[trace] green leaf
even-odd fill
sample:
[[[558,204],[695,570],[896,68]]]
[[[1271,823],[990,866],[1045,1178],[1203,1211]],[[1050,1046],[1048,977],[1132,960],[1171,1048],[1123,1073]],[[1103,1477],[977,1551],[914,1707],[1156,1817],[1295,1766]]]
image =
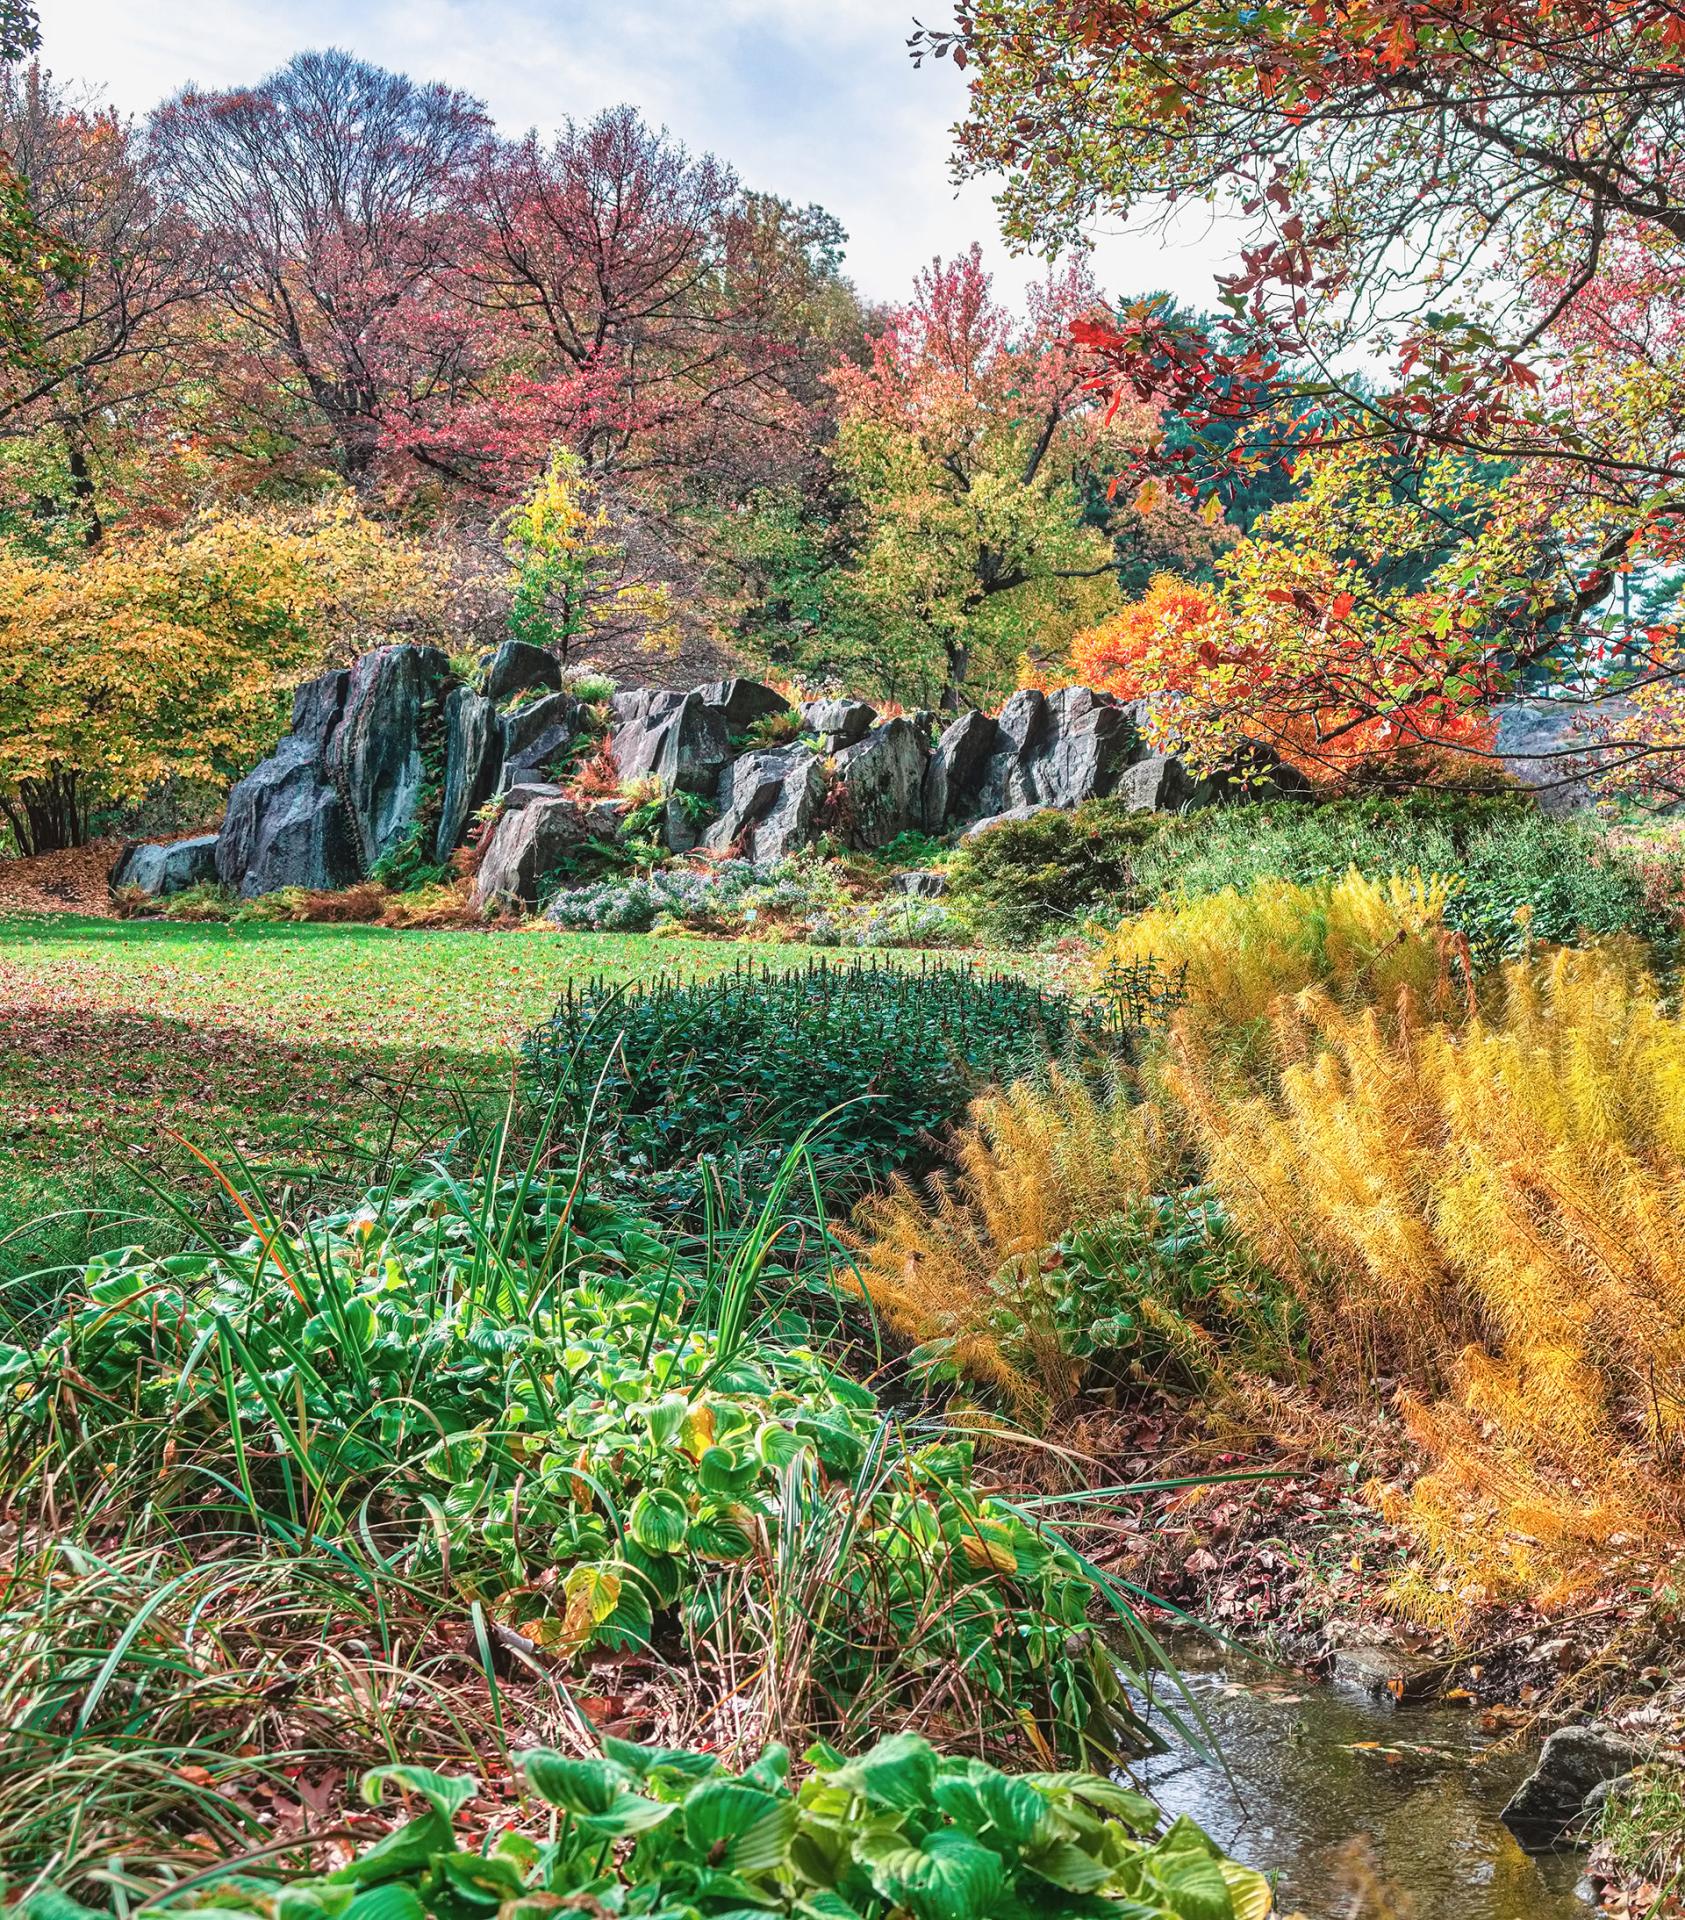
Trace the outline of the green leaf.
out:
[[[411,1886],[396,1881],[359,1891],[345,1910],[344,1920],[425,1920],[425,1910],[419,1897]]]
[[[422,1798],[448,1821],[479,1792],[479,1781],[468,1775],[445,1775],[424,1767],[402,1764],[390,1764],[364,1772],[361,1781],[361,1795],[367,1805],[376,1806],[381,1803],[387,1783]]]
[[[544,1749],[523,1754],[519,1760],[530,1786],[542,1799],[571,1813],[582,1826],[606,1837],[620,1837],[658,1826],[672,1815],[674,1808],[627,1790],[632,1777],[623,1767],[608,1759],[572,1759]]]
[[[993,1912],[1006,1882],[1002,1857],[970,1837],[949,1829],[930,1834],[919,1848],[909,1847],[899,1834],[865,1834],[855,1846],[856,1855],[868,1869],[874,1889],[886,1899],[909,1910],[919,1920],[986,1920]]]
[[[916,1734],[904,1733],[885,1738],[874,1749],[837,1769],[831,1776],[831,1782],[859,1795],[871,1805],[895,1811],[909,1811],[930,1805],[937,1772],[937,1757],[929,1742]]]
[[[796,1803],[788,1795],[778,1796],[738,1780],[723,1778],[704,1781],[690,1790],[681,1804],[686,1838],[710,1864],[734,1872],[752,1874],[769,1872],[784,1863],[797,1819]]]
[[[428,1866],[435,1856],[455,1851],[455,1838],[449,1819],[433,1808],[395,1830],[362,1854],[326,1876],[328,1883],[361,1887],[415,1872]]]
[[[628,1534],[638,1545],[651,1554],[673,1554],[684,1544],[691,1517],[677,1493],[664,1489],[644,1489],[633,1502],[626,1522]]]

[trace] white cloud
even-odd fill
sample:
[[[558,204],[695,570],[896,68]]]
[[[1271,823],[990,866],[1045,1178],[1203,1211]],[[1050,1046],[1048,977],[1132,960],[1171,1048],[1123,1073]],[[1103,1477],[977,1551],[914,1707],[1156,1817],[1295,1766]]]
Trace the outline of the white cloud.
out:
[[[139,113],[190,80],[211,88],[255,80],[303,46],[334,44],[389,67],[455,84],[483,98],[505,128],[548,127],[627,99],[693,146],[713,149],[753,185],[830,208],[850,230],[849,270],[871,298],[896,298],[930,257],[982,239],[1003,285],[1016,291],[1037,271],[1033,263],[1010,259],[999,241],[987,186],[974,182],[956,191],[947,175],[948,127],[964,106],[961,79],[946,63],[914,70],[905,53],[913,0],[385,0],[337,6],[318,0],[201,0],[171,13],[121,0],[57,0],[43,11],[44,57],[60,76],[96,83],[124,110]],[[1197,217],[1180,222],[1176,247],[1156,235],[1099,237],[1097,270],[1110,290],[1131,294],[1162,286],[1208,304],[1212,275],[1231,249]]]

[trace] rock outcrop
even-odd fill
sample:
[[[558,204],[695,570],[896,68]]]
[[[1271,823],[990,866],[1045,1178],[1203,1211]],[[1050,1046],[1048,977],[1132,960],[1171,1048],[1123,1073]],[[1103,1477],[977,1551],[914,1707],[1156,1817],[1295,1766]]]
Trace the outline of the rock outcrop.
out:
[[[775,860],[829,832],[860,849],[878,849],[909,830],[945,835],[1115,794],[1132,807],[1168,809],[1234,798],[1234,780],[1195,778],[1176,758],[1148,751],[1139,708],[1086,688],[1015,693],[996,716],[962,712],[932,742],[933,714],[881,718],[867,702],[846,698],[807,703],[802,717],[819,744],[745,749],[745,735],[761,721],[790,711],[782,695],[760,682],[736,677],[687,690],[631,689],[613,696],[608,738],[622,782],[656,781],[668,798],[651,831],[673,851],[742,849],[759,861]],[[505,797],[485,894],[527,899],[572,842],[581,809],[558,808],[562,768],[591,748],[598,721],[561,685],[553,657],[514,641],[487,657],[480,688],[455,684],[445,654],[417,644],[384,647],[298,690],[292,731],[273,754],[234,788],[216,850],[217,877],[246,896],[286,886],[337,888],[365,875],[421,823],[433,858],[443,863],[468,838],[474,816],[491,796]],[[1245,775],[1268,792],[1292,792],[1302,778],[1259,755]],[[613,834],[622,802],[591,811],[593,834]],[[544,802],[542,822],[506,823]]]
[[[850,844],[861,849],[880,848],[904,832],[921,828],[924,817],[923,789],[928,750],[911,721],[897,717],[881,723],[835,757],[837,813]]]
[[[295,692],[291,731],[273,754],[232,788],[217,846],[216,863],[219,881],[242,897],[253,897],[288,886],[328,889],[348,885],[360,876],[357,843],[345,805],[326,765],[326,747],[343,711],[351,674],[342,670],[323,675]]]
[[[554,692],[514,706],[500,717],[502,768],[500,783],[505,786],[547,778],[579,737],[584,716],[580,703],[567,693]]]
[[[111,892],[134,887],[153,897],[162,899],[197,885],[214,883],[218,877],[216,858],[218,835],[213,833],[170,842],[140,843],[126,846],[107,876]]]
[[[589,810],[559,792],[550,797],[535,797],[501,816],[482,855],[476,876],[473,899],[478,908],[502,901],[533,908],[539,903],[544,883],[558,872],[566,856],[592,835],[593,823]]]
[[[445,700],[445,741],[444,780],[434,847],[434,860],[444,863],[464,838],[473,814],[492,796],[498,785],[502,756],[497,712],[492,700],[465,687],[457,687]]]
[[[762,863],[775,861],[809,843],[816,833],[816,822],[828,790],[819,757],[809,750],[798,748],[750,752],[732,761],[720,777],[716,798],[718,817],[703,837],[703,844],[716,852],[739,848],[750,858]]]
[[[342,713],[327,739],[326,770],[343,800],[362,872],[369,873],[414,827],[430,774],[429,747],[443,757],[444,703],[453,683],[449,659],[439,648],[403,645],[379,648],[361,656],[351,668]]]

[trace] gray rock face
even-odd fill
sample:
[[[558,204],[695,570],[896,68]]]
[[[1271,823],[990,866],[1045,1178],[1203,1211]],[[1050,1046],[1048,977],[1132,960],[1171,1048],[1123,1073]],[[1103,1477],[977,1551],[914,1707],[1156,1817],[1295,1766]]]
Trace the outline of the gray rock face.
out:
[[[435,839],[434,858],[445,862],[462,839],[471,817],[497,789],[502,762],[502,741],[492,700],[461,686],[450,693],[445,702],[445,769],[440,815]]]
[[[702,838],[707,848],[723,851],[741,843],[749,858],[768,864],[812,841],[815,822],[827,790],[819,756],[802,749],[754,751],[731,762],[720,777],[717,799],[720,816]]]
[[[1136,709],[1086,688],[1072,687],[1048,696],[1034,690],[1021,690],[1009,699],[996,720],[997,738],[979,784],[975,809],[988,816],[1025,805],[1049,805],[1068,808],[1113,792],[1127,767],[1145,755]]]
[[[643,690],[614,699],[617,724],[611,742],[622,780],[630,781],[656,775],[669,791],[680,788],[697,793],[711,792],[730,755],[729,731],[723,707],[708,703],[699,689],[686,694]]]
[[[1112,792],[1123,771],[1146,752],[1141,733],[1139,709],[1117,703],[1084,687],[1070,687],[1051,695],[1047,702],[1045,748],[1029,769],[1035,798],[1052,805],[1072,808],[1085,800]]]
[[[127,847],[109,872],[108,884],[113,893],[124,887],[136,887],[152,897],[164,898],[196,885],[217,881],[216,851],[219,837],[214,833],[168,843],[141,843]]]
[[[1525,1847],[1545,1850],[1559,1843],[1576,1824],[1595,1788],[1632,1770],[1642,1758],[1636,1746],[1604,1726],[1592,1725],[1558,1729],[1545,1741],[1536,1766],[1500,1814]]]
[[[884,846],[902,832],[921,827],[924,816],[922,795],[927,752],[911,722],[895,717],[872,729],[862,740],[837,755],[836,771],[841,797],[841,812],[851,843],[861,849]]]
[[[557,692],[523,704],[500,717],[503,785],[545,780],[553,762],[573,743],[579,732],[583,709],[571,695]]]
[[[500,645],[491,656],[486,668],[483,693],[494,705],[501,706],[522,692],[532,688],[559,690],[561,686],[561,668],[556,658],[545,650],[524,642],[509,640]]]
[[[732,678],[708,684],[698,689],[704,703],[720,712],[730,733],[741,733],[757,721],[786,711],[789,703],[772,688],[760,682],[745,678]]]
[[[926,771],[922,792],[925,831],[938,834],[969,809],[998,738],[994,719],[972,710],[956,717],[942,732],[933,749]]]
[[[561,786],[551,782],[521,782],[505,790],[501,797],[501,817],[540,800],[562,797]]]
[[[1208,804],[1215,797],[1210,784],[1195,777],[1175,755],[1151,754],[1124,770],[1115,791],[1117,797],[1132,811],[1150,810],[1171,811]]]
[[[889,885],[891,892],[900,896],[925,899],[940,899],[948,892],[948,881],[945,873],[935,870],[908,870],[892,875]]]
[[[292,884],[320,890],[346,886],[359,877],[357,848],[345,807],[326,768],[326,744],[343,711],[351,675],[345,670],[323,675],[294,692],[293,729],[274,753],[233,787],[215,852],[217,876],[223,885],[247,899]]]
[[[1600,731],[1615,739],[1632,738],[1631,726],[1639,715],[1631,698],[1621,695],[1608,695],[1596,700],[1522,699],[1500,703],[1494,710],[1497,721],[1496,749],[1507,772],[1536,791],[1539,806],[1550,812],[1567,812],[1590,806],[1595,798],[1584,776],[1597,773],[1600,765],[1620,756],[1597,745]]]
[[[527,907],[537,906],[544,883],[555,874],[564,856],[588,838],[594,829],[590,816],[578,803],[560,795],[535,798],[502,816],[482,857],[475,882],[473,902],[480,909],[495,902],[515,902]]]
[[[428,776],[424,752],[430,730],[443,730],[442,704],[452,682],[449,658],[436,648],[402,645],[376,649],[360,657],[351,669],[342,716],[327,740],[327,772],[344,801],[362,870],[366,873],[405,836],[414,822]]]
[[[801,710],[809,730],[821,736],[825,753],[835,754],[863,740],[877,720],[877,713],[868,703],[856,699],[841,698],[806,703]]]

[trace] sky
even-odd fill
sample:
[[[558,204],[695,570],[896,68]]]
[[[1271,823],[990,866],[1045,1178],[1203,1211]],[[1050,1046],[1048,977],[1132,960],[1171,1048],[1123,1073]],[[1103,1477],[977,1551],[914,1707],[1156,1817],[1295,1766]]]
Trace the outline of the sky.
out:
[[[93,83],[118,109],[138,115],[189,81],[208,88],[252,83],[304,47],[332,45],[421,79],[445,81],[481,97],[505,131],[544,130],[628,100],[683,141],[731,163],[746,185],[828,208],[849,229],[848,272],[870,300],[897,300],[929,259],[981,240],[1001,291],[1016,296],[1040,268],[1006,253],[985,182],[956,190],[948,176],[949,128],[963,109],[963,80],[945,61],[914,70],[904,45],[920,0],[381,0],[179,0],[161,5],[124,0],[40,0],[44,61],[60,79]],[[1222,233],[1196,213],[1183,222],[1169,247],[1159,232],[1096,234],[1095,268],[1104,288],[1121,296],[1165,289],[1200,305],[1212,304],[1214,274],[1232,254]],[[923,13],[934,24],[949,17],[943,0],[924,0]]]

